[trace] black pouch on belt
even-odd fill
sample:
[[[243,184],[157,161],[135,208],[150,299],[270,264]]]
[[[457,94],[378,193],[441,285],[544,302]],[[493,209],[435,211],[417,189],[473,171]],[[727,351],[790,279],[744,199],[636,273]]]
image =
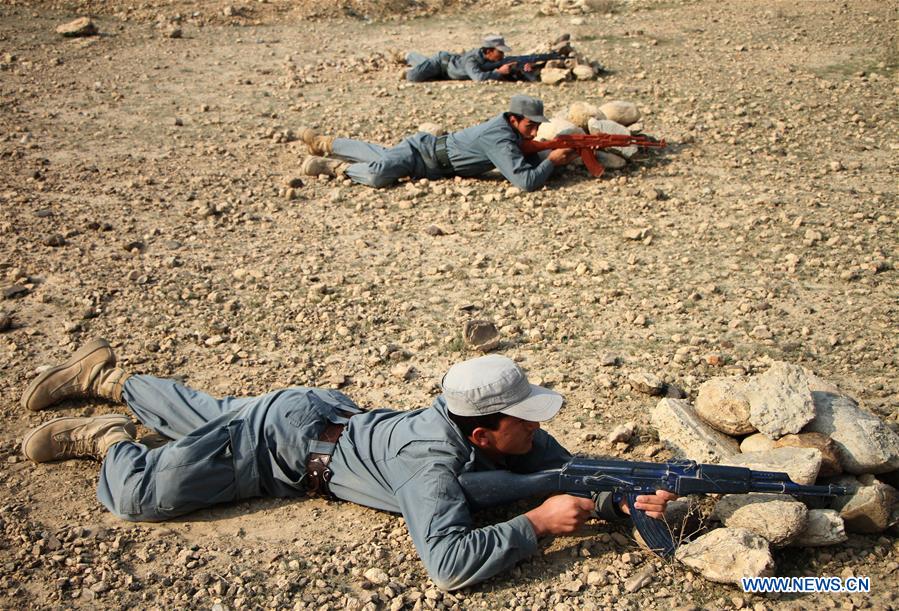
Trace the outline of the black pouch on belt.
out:
[[[319,443],[313,445],[320,447],[325,444],[330,445],[330,452],[310,452],[306,462],[306,493],[311,496],[331,496],[328,486],[332,473],[329,465],[335,445],[345,428],[346,424],[329,422],[323,430],[318,439]],[[348,419],[357,414],[343,411],[338,411],[341,416]]]

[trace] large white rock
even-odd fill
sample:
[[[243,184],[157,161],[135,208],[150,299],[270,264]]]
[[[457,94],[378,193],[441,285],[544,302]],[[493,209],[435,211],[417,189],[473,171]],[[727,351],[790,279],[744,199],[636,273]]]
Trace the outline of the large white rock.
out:
[[[785,447],[759,452],[752,452],[729,457],[722,461],[722,464],[745,467],[753,470],[786,473],[794,483],[809,485],[814,484],[821,466],[822,458],[820,450],[809,448],[797,448]]]
[[[790,545],[799,547],[824,546],[838,544],[847,540],[843,519],[836,510],[828,509],[812,509],[809,510],[805,529],[792,541]]]
[[[577,80],[591,80],[595,78],[596,72],[593,67],[588,64],[577,64],[572,68],[572,72]]]
[[[640,120],[642,114],[634,103],[626,101],[616,101],[607,102],[599,108],[607,118],[620,124],[626,126],[633,124]]]
[[[564,68],[560,68],[544,67],[540,72],[540,78],[541,82],[551,85],[555,85],[568,80],[571,78],[571,70]]]
[[[539,124],[536,140],[551,140],[559,135],[578,134],[584,134],[583,130],[567,119],[560,117],[553,117],[550,121]]]
[[[896,489],[880,481],[869,474],[854,478],[847,476],[835,479],[835,483],[849,486],[851,494],[835,498],[831,507],[839,512],[847,531],[861,533],[875,533],[884,531],[891,523],[891,516],[898,501]]]
[[[684,457],[700,462],[716,463],[739,454],[738,442],[712,428],[699,419],[687,400],[663,398],[652,411],[651,418],[652,424],[658,431],[660,440]]]
[[[611,120],[594,118],[588,121],[587,127],[590,134],[604,133],[609,134],[630,135],[630,131],[624,126]],[[628,159],[637,153],[639,147],[633,146],[615,147],[603,150],[613,151]]]
[[[740,442],[740,449],[741,453],[745,453],[766,451],[774,447],[775,442],[760,432],[748,436]]]
[[[724,496],[716,505],[713,516],[730,528],[744,528],[761,536],[776,547],[788,545],[805,529],[809,509],[802,503],[788,496],[773,494],[734,494]]]
[[[591,119],[605,119],[605,116],[599,111],[598,107],[587,102],[577,101],[570,105],[566,113],[566,119],[583,130],[588,130],[588,121]]]
[[[755,427],[750,423],[750,404],[744,393],[746,382],[742,377],[716,377],[708,380],[700,386],[695,404],[695,410],[699,417],[716,429],[730,435],[745,435],[756,431]]]
[[[690,543],[679,547],[675,555],[676,559],[691,568],[701,573],[705,578],[715,582],[739,584],[742,577],[760,577],[773,575],[774,565],[767,540],[748,530],[739,528],[721,528],[712,531]]]
[[[868,473],[883,473],[899,469],[899,436],[877,417],[859,408],[853,400],[846,396],[829,392],[814,390],[812,396],[816,412],[815,418],[805,427],[805,431],[822,433],[833,439],[837,446],[841,465],[844,471],[855,474]]]
[[[815,408],[805,371],[802,367],[784,362],[775,362],[767,371],[750,379],[745,388],[745,393],[750,405],[750,422],[759,431],[774,439],[790,433],[797,433],[815,417]]]

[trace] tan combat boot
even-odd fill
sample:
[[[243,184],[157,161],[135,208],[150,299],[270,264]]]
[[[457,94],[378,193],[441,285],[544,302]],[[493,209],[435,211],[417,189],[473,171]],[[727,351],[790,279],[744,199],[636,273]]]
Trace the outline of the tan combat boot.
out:
[[[406,64],[406,53],[400,49],[394,48],[390,48],[385,52],[385,56],[391,61],[398,64]]]
[[[309,176],[317,176],[324,175],[332,178],[343,175],[349,164],[341,160],[335,159],[328,159],[323,157],[311,156],[305,159],[301,165],[300,170],[301,174]]]
[[[102,461],[111,445],[123,441],[134,441],[135,427],[130,418],[124,415],[111,414],[90,418],[68,417],[58,418],[45,423],[28,433],[23,440],[22,449],[24,455],[34,462],[38,463],[75,458],[95,458]]]
[[[306,127],[300,127],[298,130],[298,136],[306,145],[312,155],[323,156],[332,154],[333,150],[333,143],[334,137],[322,135],[312,128]]]
[[[26,409],[33,411],[42,410],[66,398],[100,397],[117,402],[122,402],[122,386],[130,375],[120,368],[115,367],[115,356],[107,341],[100,339],[96,339],[83,346],[62,364],[48,369],[40,374],[28,387],[23,394],[21,402]]]

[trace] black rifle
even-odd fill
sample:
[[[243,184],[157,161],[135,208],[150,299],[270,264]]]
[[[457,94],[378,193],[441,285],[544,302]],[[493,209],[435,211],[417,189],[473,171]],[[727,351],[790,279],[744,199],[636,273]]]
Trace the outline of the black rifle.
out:
[[[549,53],[535,54],[515,56],[507,56],[498,61],[485,63],[482,67],[486,70],[494,70],[504,65],[512,63],[517,63],[519,68],[523,69],[524,65],[529,64],[533,64],[544,63],[551,60],[559,60],[566,59],[567,55],[557,52],[551,52]]]
[[[786,494],[801,496],[838,496],[847,494],[846,487],[834,485],[802,485],[792,482],[786,473],[755,471],[746,468],[705,464],[682,460],[659,463],[590,459],[575,457],[561,468],[520,475],[507,471],[464,472],[458,479],[470,504],[476,509],[505,504],[531,497],[563,493],[596,500],[599,492],[612,492],[615,504],[625,500],[636,528],[649,548],[662,557],[669,557],[677,547],[665,522],[651,518],[635,507],[636,497],[664,490],[680,495],[703,494],[724,494],[758,492]]]

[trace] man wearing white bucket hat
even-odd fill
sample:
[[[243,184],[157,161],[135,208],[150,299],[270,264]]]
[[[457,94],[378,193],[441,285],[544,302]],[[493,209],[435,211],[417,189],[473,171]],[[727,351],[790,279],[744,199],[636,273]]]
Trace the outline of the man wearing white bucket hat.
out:
[[[62,364],[45,369],[26,389],[21,400],[25,409],[38,412],[68,398],[98,397],[126,405],[144,425],[173,440],[153,450],[135,440],[135,427],[130,416],[65,417],[49,420],[26,435],[22,444],[24,455],[36,463],[86,457],[103,460],[96,497],[113,513],[129,521],[162,521],[214,504],[261,496],[274,497],[326,495],[403,515],[414,543],[433,581],[441,588],[454,589],[481,582],[538,551],[538,536],[573,532],[594,515],[612,520],[626,513],[606,493],[595,501],[567,495],[554,495],[534,509],[498,524],[475,529],[468,502],[457,478],[463,473],[501,469],[524,473],[561,466],[571,455],[539,426],[559,411],[564,399],[554,391],[530,384],[522,368],[506,357],[490,355],[455,364],[442,379],[443,392],[429,408],[405,412],[383,409],[363,411],[339,391],[295,387],[256,397],[216,399],[171,380],[132,374],[117,366],[111,346],[104,340],[93,340]],[[673,495],[663,491],[638,497],[636,507],[657,518]]]

